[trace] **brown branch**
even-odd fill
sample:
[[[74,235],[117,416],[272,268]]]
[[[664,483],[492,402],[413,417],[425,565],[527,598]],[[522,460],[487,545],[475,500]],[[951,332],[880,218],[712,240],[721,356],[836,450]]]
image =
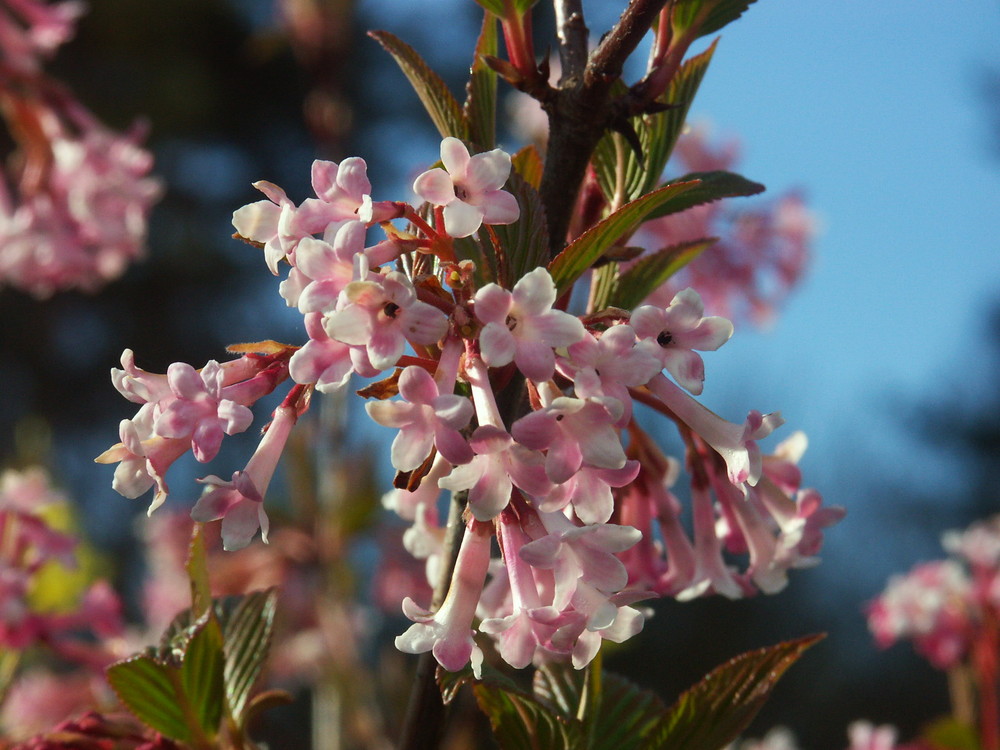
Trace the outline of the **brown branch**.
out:
[[[632,0],[613,29],[608,33],[590,57],[582,78],[569,78],[542,104],[549,118],[549,145],[540,189],[540,193],[546,212],[552,257],[559,253],[564,245],[571,215],[592,153],[602,135],[620,115],[611,96],[612,87],[621,75],[623,64],[636,47],[667,0]],[[576,0],[564,0],[564,9],[573,7]]]
[[[555,1],[556,25],[562,71],[559,86],[573,86],[572,81],[581,80],[587,62],[589,33],[584,18],[581,0],[559,0]]]

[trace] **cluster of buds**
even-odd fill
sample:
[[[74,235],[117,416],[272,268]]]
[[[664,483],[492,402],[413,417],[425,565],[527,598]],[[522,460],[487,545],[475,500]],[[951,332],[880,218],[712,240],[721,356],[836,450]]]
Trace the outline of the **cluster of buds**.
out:
[[[123,631],[121,603],[107,581],[99,581],[91,585],[76,602],[64,603],[57,607],[38,608],[33,602],[46,569],[53,564],[69,569],[77,568],[76,538],[52,527],[44,515],[55,506],[65,506],[68,500],[50,485],[46,474],[39,468],[22,471],[6,470],[0,477],[0,624],[0,644],[3,648],[20,651],[43,644],[70,661],[99,669],[107,665],[112,655],[79,634],[86,631],[104,638],[120,637]]]
[[[313,197],[297,205],[272,183],[255,183],[266,198],[234,212],[236,236],[260,248],[272,273],[291,267],[279,290],[286,303],[302,313],[309,341],[299,347],[268,343],[241,346],[243,358],[198,370],[174,363],[164,376],[138,370],[129,351],[112,377],[124,396],[142,405],[135,418],[121,422],[121,441],[97,460],[118,463],[114,487],[131,498],[157,487],[151,511],[166,498],[165,469],[190,447],[200,462],[212,459],[223,436],[247,429],[250,405],[289,376],[295,384],[278,409],[248,467],[225,482],[213,476],[192,514],[199,521],[221,518],[225,547],[244,547],[259,526],[267,537],[262,500],[285,440],[312,393],[342,390],[353,374],[381,380],[363,389],[371,419],[397,431],[389,456],[398,476],[385,504],[412,524],[403,541],[414,556],[425,560],[432,582],[445,568],[438,500],[442,489],[466,498],[464,530],[446,598],[434,612],[407,598],[402,610],[415,623],[395,641],[407,653],[432,652],[442,666],[452,671],[482,663],[476,632],[494,637],[501,657],[516,668],[548,659],[570,660],[578,669],[591,661],[604,638],[621,642],[641,630],[646,613],[633,605],[654,595],[687,598],[713,593],[735,598],[782,589],[788,569],[813,564],[825,527],[839,520],[842,510],[823,507],[817,491],[803,488],[796,463],[806,444],[798,433],[766,457],[757,445],[783,422],[779,415],[751,411],[741,423],[730,423],[694,399],[703,389],[704,365],[698,352],[716,350],[734,332],[729,320],[706,315],[698,293],[684,288],[666,305],[644,304],[631,311],[613,308],[571,315],[547,267],[528,269],[504,288],[497,273],[468,260],[468,242],[488,243],[500,268],[519,250],[504,246],[498,229],[522,220],[523,207],[506,186],[512,170],[510,156],[499,149],[472,155],[462,141],[448,137],[441,144],[442,167],[423,172],[412,186],[424,205],[374,200],[363,159],[313,163]],[[636,402],[674,422],[684,440],[693,507],[693,536],[683,528],[681,502],[671,491],[681,463],[664,455],[638,423]],[[369,246],[366,231],[378,224],[386,238]],[[494,536],[502,557],[490,556]],[[405,230],[390,222],[408,219]]]
[[[91,291],[120,276],[128,265],[144,252],[148,211],[161,193],[160,183],[149,175],[153,156],[140,146],[145,128],[137,126],[122,135],[107,128],[60,83],[42,72],[42,60],[73,35],[75,21],[84,7],[78,2],[65,2],[47,5],[39,0],[3,0],[0,4],[0,109],[17,150],[8,159],[10,167],[0,178],[0,241],[5,249],[0,256],[0,282],[42,298],[67,288]]]

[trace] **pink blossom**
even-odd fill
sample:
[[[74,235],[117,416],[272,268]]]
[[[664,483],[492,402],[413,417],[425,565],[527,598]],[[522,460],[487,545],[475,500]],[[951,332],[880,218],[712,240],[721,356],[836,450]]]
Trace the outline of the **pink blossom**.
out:
[[[294,249],[301,236],[293,225],[295,210],[294,203],[288,198],[283,189],[267,181],[259,181],[252,184],[268,198],[267,199],[248,204],[234,211],[231,223],[241,237],[263,245],[265,261],[272,274],[277,275],[279,263],[287,257]]]
[[[419,608],[409,597],[403,601],[403,613],[415,623],[395,640],[396,647],[403,652],[415,654],[431,651],[440,665],[448,671],[457,672],[470,663],[476,678],[480,676],[483,654],[474,640],[472,627],[477,603],[485,581],[490,561],[491,525],[473,521],[465,530],[448,594],[440,608],[434,613]]]
[[[6,4],[0,11],[0,49],[5,63],[22,72],[31,73],[40,67],[40,58],[48,56],[74,35],[77,18],[83,14],[86,6],[81,2],[71,1],[47,3],[36,0],[18,0]]]
[[[475,295],[475,316],[485,325],[480,334],[480,347],[483,359],[489,367],[499,367],[514,361],[521,372],[535,382],[551,379],[555,364],[553,348],[569,346],[584,338],[586,332],[582,323],[576,317],[562,311],[550,309],[556,300],[556,288],[547,270],[538,267],[521,278],[510,292],[493,283],[480,288]]]
[[[636,336],[632,327],[626,324],[612,326],[597,338],[588,334],[567,348],[568,357],[560,360],[559,369],[574,380],[574,392],[578,397],[609,396],[623,403],[623,413],[615,426],[624,427],[630,421],[632,412],[632,400],[627,388],[644,384],[661,369],[660,358],[644,347],[636,347]]]
[[[698,294],[690,288],[677,293],[666,309],[645,305],[638,308],[632,313],[631,324],[641,342],[642,350],[657,358],[662,368],[667,369],[679,385],[695,395],[702,393],[705,374],[703,360],[694,350],[716,350],[730,338],[734,330],[730,321],[720,317],[704,317],[704,308]]]
[[[912,639],[918,651],[939,668],[945,669],[954,665],[966,653],[971,637],[972,600],[971,596],[972,584],[962,566],[954,560],[941,560],[918,565],[905,576],[893,576],[882,594],[867,606],[869,628],[880,646],[885,647],[904,637]]]
[[[513,424],[512,433],[514,439],[525,446],[539,450],[547,450],[545,468],[549,479],[556,484],[565,482],[577,472],[583,464],[602,469],[620,469],[626,465],[626,458],[619,435],[614,426],[622,412],[622,404],[615,399],[603,396],[584,399],[561,396],[554,399],[548,407],[530,413]]]
[[[403,370],[398,380],[400,401],[379,401],[366,403],[366,409],[371,419],[384,426],[400,429],[392,444],[390,456],[393,466],[400,471],[412,471],[422,464],[430,452],[432,445],[451,463],[462,464],[472,460],[473,452],[459,430],[468,425],[473,413],[473,405],[467,398],[449,393],[440,393],[434,379],[422,367],[410,366]]]
[[[212,360],[199,372],[186,363],[174,363],[169,366],[167,374],[168,384],[175,397],[157,418],[154,424],[154,430],[157,435],[167,438],[190,438],[195,457],[202,462],[210,461],[218,453],[224,434],[233,435],[246,430],[252,420],[252,412],[245,406],[223,396],[223,372],[218,363]]]
[[[509,155],[499,149],[471,156],[463,143],[456,138],[448,137],[441,142],[441,158],[446,170],[435,168],[418,175],[413,185],[414,192],[422,199],[434,205],[444,207],[445,231],[453,238],[467,237],[476,232],[482,224],[511,224],[519,218],[519,206],[513,195],[501,189],[509,177],[511,163]]]
[[[192,509],[191,515],[194,520],[203,523],[222,518],[222,534],[224,550],[240,549],[248,545],[259,528],[263,541],[267,543],[269,520],[263,506],[263,500],[291,430],[297,419],[294,408],[282,405],[275,410],[274,417],[256,450],[243,471],[235,471],[230,482],[213,475],[198,480],[208,486]]]
[[[443,313],[426,303],[417,300],[415,289],[409,279],[401,273],[392,271],[374,280],[355,281],[349,284],[342,293],[337,309],[327,314],[324,325],[329,337],[350,345],[365,347],[372,366],[380,371],[393,366],[404,352],[406,340],[425,345],[434,344],[447,333],[448,322]]]
[[[323,393],[332,393],[341,390],[348,382],[352,373],[357,372],[364,377],[372,377],[379,372],[369,362],[366,350],[360,347],[347,345],[328,336],[324,327],[322,313],[308,313],[303,317],[309,341],[294,353],[289,361],[289,375],[298,384],[315,384],[317,390]]]
[[[764,415],[757,411],[751,411],[742,425],[730,423],[720,417],[689,396],[660,374],[653,378],[648,385],[649,390],[682,421],[723,457],[728,468],[730,482],[734,484],[756,484],[762,472],[761,454],[756,441],[767,436],[784,422],[778,412]]]
[[[296,225],[306,234],[324,233],[328,225],[346,220],[357,220],[358,212],[366,198],[370,199],[372,188],[367,175],[367,163],[359,157],[350,157],[338,163],[322,160],[313,161],[311,173],[313,189],[317,197],[306,199],[296,211]]]

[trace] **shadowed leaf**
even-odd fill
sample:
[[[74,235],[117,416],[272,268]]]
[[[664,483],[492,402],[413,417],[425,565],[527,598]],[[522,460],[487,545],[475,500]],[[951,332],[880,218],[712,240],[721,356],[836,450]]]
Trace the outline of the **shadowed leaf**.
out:
[[[496,101],[497,95],[497,73],[484,61],[483,56],[493,56],[497,54],[498,38],[496,17],[488,11],[484,15],[483,25],[476,45],[464,110],[470,140],[484,150],[493,149],[495,142]]]
[[[689,173],[672,181],[668,185],[680,184],[684,185],[696,180],[697,186],[678,195],[676,199],[664,202],[651,211],[646,218],[650,220],[682,211],[694,206],[730,197],[745,197],[761,193],[766,189],[762,184],[754,182],[734,173],[723,171]]]
[[[736,738],[747,726],[769,697],[778,680],[805,650],[824,636],[816,635],[745,653],[720,666],[683,694],[658,723],[641,746],[645,750],[668,748],[672,750],[721,750]]]
[[[694,259],[715,242],[716,238],[705,238],[670,246],[642,258],[622,273],[616,269],[606,291],[602,289],[602,298],[595,303],[596,309],[611,306],[629,310],[633,309],[674,274]]]

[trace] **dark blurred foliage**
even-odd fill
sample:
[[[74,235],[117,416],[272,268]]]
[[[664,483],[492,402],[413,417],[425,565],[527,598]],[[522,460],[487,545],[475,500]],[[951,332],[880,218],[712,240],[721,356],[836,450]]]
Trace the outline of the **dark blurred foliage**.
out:
[[[388,28],[418,49],[458,93],[462,90],[480,14],[473,2],[442,3],[429,23],[424,4],[388,2],[353,8],[344,0],[315,0],[327,13],[329,47],[291,46],[267,0],[94,0],[73,41],[62,50],[53,68],[104,121],[121,130],[141,115],[151,122],[149,143],[168,189],[151,222],[149,258],[97,295],[63,294],[41,302],[4,288],[0,293],[0,459],[13,462],[30,447],[40,419],[53,439],[49,460],[84,508],[89,530],[99,544],[125,560],[139,551],[126,531],[146,503],[125,501],[110,490],[111,468],[91,464],[92,458],[117,439],[117,423],[135,410],[112,389],[108,374],[125,347],[135,348],[140,367],[162,373],[170,362],[221,359],[228,343],[269,338],[302,341],[301,316],[287,314],[258,251],[231,239],[230,212],[261,196],[249,186],[257,178],[276,182],[297,202],[309,195],[309,164],[314,157],[365,156],[377,198],[399,197],[416,169],[436,157],[437,137],[394,63],[361,33],[368,28]],[[846,725],[855,718],[898,723],[905,737],[947,707],[945,680],[903,646],[879,654],[866,635],[861,609],[864,597],[877,594],[879,583],[845,579],[822,569],[794,574],[789,589],[779,595],[734,603],[715,599],[684,604],[659,602],[644,634],[610,653],[608,665],[669,701],[719,663],[745,650],[824,630],[830,635],[789,672],[750,733],[760,736],[775,723],[792,726],[807,750],[836,750],[846,745]],[[919,488],[888,485],[875,489],[855,476],[844,483],[857,492],[851,504],[882,504],[885,527],[859,536],[857,556],[878,558],[880,536],[899,526],[899,499],[906,497],[910,515],[902,521],[935,538],[945,528],[964,525],[996,508],[992,487],[1000,443],[995,386],[992,404],[971,401],[945,408],[949,449],[969,456],[968,477],[943,515],[936,497],[921,501]],[[875,473],[880,469],[847,450],[830,464]],[[300,746],[285,726],[276,730],[273,747]],[[307,723],[300,705],[281,717],[298,727]],[[190,498],[195,490],[174,479],[176,495]],[[224,455],[218,460],[235,468],[243,459]],[[832,534],[854,533],[850,519]],[[832,468],[826,477],[844,476]]]

